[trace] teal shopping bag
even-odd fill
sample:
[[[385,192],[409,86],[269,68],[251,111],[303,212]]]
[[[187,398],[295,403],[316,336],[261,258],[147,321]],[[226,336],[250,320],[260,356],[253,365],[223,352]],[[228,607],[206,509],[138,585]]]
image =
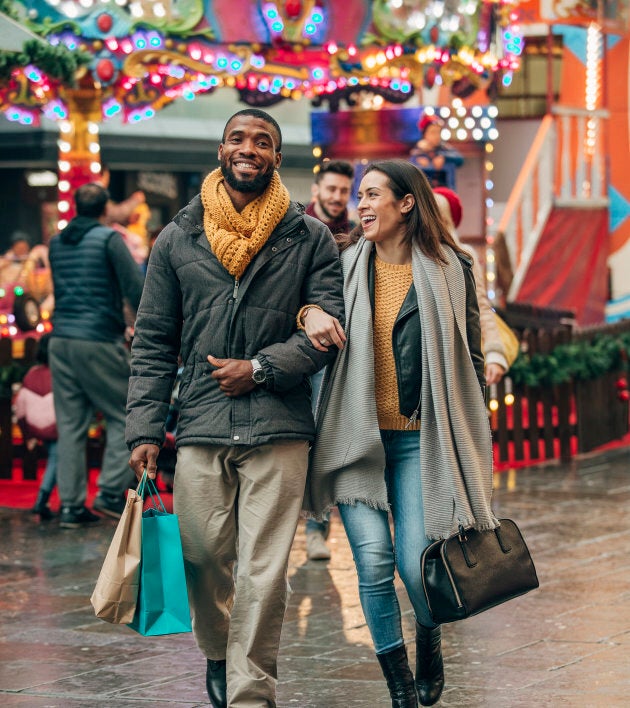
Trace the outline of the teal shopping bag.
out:
[[[173,634],[191,631],[191,622],[179,525],[177,515],[167,512],[152,480],[146,478],[145,489],[150,505],[142,514],[142,539],[139,588],[135,614],[132,621],[128,626],[144,636],[151,636]]]

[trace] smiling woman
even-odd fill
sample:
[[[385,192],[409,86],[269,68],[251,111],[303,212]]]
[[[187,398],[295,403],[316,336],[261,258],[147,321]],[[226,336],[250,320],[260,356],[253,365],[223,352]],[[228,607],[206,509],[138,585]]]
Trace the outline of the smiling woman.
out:
[[[358,210],[364,238],[376,244],[376,254],[385,262],[402,264],[411,262],[411,244],[406,239],[406,227],[405,216],[414,207],[414,197],[408,193],[398,200],[389,185],[389,179],[386,174],[377,170],[371,170],[362,179],[358,194]]]
[[[360,224],[341,256],[345,282],[346,334],[349,345],[341,350],[320,395],[317,438],[313,446],[305,507],[317,518],[337,504],[357,566],[362,607],[394,705],[409,708],[436,703],[442,693],[444,682],[440,627],[433,621],[422,588],[419,558],[432,538],[448,537],[457,527],[494,528],[498,523],[490,510],[492,451],[483,393],[484,383],[479,318],[471,260],[454,242],[440,215],[431,187],[420,169],[401,159],[372,163],[364,173],[358,193]],[[416,616],[416,675],[411,674],[401,627],[401,615],[393,580],[396,568],[405,587]],[[304,325],[312,343],[330,325],[327,313],[312,309]],[[389,508],[393,518],[393,539],[388,518]]]

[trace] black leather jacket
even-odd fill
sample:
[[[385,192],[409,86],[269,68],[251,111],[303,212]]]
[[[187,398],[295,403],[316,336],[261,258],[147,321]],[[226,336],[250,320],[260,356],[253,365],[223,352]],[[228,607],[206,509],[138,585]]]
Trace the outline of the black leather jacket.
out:
[[[398,313],[393,329],[392,340],[396,370],[400,413],[409,418],[419,414],[420,397],[422,381],[421,360],[421,328],[416,291],[413,282]],[[465,256],[458,254],[464,273],[466,288],[466,327],[469,350],[482,391],[485,392],[484,358],[481,349],[481,332],[472,261]],[[371,304],[374,312],[374,252],[373,250],[368,273]]]

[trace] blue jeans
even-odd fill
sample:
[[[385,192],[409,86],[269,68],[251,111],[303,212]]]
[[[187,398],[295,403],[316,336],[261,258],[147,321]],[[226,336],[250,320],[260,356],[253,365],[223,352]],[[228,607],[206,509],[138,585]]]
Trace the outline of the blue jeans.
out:
[[[44,441],[44,444],[47,450],[47,464],[40,486],[40,491],[51,494],[56,484],[57,474],[57,440]]]
[[[422,551],[431,543],[425,535],[419,458],[420,444],[418,431],[395,431],[380,431],[386,457],[385,477],[393,519],[394,537],[392,541],[388,512],[372,508],[363,503],[353,505],[339,504],[339,510],[357,567],[360,600],[377,654],[386,653],[404,644],[400,608],[394,584],[394,574],[397,569],[409,597],[417,621],[425,626],[434,627],[422,588],[420,561]]]
[[[323,538],[328,538],[330,527],[329,520],[327,516],[323,521],[318,521],[309,517],[306,522],[305,531],[307,533],[315,533],[319,532],[325,537]]]

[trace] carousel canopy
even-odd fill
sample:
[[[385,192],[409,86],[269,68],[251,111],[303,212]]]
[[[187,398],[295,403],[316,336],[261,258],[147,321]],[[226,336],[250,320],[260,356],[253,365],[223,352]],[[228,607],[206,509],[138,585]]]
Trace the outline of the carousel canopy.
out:
[[[76,75],[84,86],[98,91],[102,120],[117,115],[132,123],[148,118],[176,99],[193,100],[196,95],[228,87],[238,92],[239,101],[262,108],[286,100],[307,98],[315,107],[327,104],[335,112],[343,100],[352,107],[361,93],[377,94],[390,103],[406,103],[421,86],[448,85],[455,96],[465,99],[479,91],[489,91],[496,80],[509,81],[512,72],[518,69],[522,45],[515,2],[493,2],[486,0],[317,0],[217,0],[211,3],[197,0],[0,0],[0,7],[9,6],[21,25],[46,40],[51,52],[69,53],[77,58]],[[0,81],[0,108],[10,120],[35,124],[41,114],[58,121],[68,116],[67,81],[51,72],[44,59],[19,53],[9,76]]]

